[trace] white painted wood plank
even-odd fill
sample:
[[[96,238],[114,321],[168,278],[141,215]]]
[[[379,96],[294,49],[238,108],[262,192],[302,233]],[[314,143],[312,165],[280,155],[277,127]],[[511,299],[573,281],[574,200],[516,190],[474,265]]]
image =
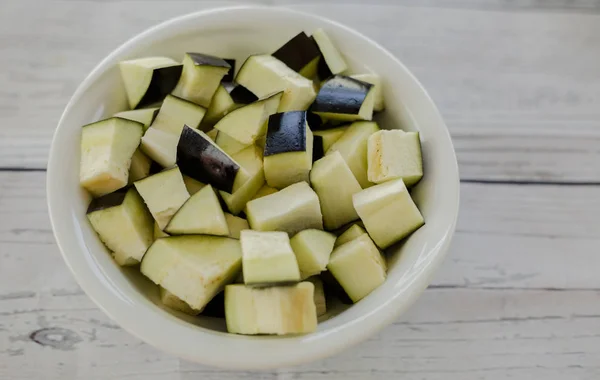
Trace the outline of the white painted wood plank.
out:
[[[553,380],[566,379],[596,379],[600,372],[600,291],[551,292],[547,291],[449,290],[429,289],[412,309],[384,331],[366,342],[335,357],[307,365],[265,373],[223,371],[181,361],[147,346],[113,324],[82,295],[68,296],[40,293],[30,298],[0,301],[4,312],[0,314],[0,348],[0,377],[14,379],[160,379],[295,379],[299,380],[332,379],[388,379],[393,378],[439,380],[453,378],[464,380],[478,379],[541,378]],[[54,341],[44,336],[44,332],[54,334]],[[41,344],[33,342],[29,337],[32,333]]]
[[[600,100],[600,50],[596,49],[600,40],[600,14],[537,12],[508,12],[404,6],[385,1],[365,12],[360,4],[345,5],[335,1],[308,4],[286,3],[295,8],[320,14],[344,22],[380,42],[400,58],[422,80],[445,117],[455,141],[463,178],[470,179],[563,181],[600,181],[600,135],[598,105]],[[52,132],[61,111],[80,80],[107,53],[126,39],[155,23],[177,15],[227,2],[172,1],[122,2],[66,1],[48,2],[26,0],[17,2],[5,2],[0,17],[0,112],[0,166],[44,168]],[[449,1],[450,6],[471,7],[472,1]],[[510,7],[508,3],[490,1],[499,5]],[[38,35],[35,30],[45,30],[44,35]],[[444,1],[429,4],[444,6]],[[33,7],[39,11],[28,12]]]

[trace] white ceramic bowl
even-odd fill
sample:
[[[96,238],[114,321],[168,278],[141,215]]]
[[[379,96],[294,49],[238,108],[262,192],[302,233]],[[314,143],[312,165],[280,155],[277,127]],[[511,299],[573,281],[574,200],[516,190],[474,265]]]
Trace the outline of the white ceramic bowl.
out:
[[[335,22],[312,15],[280,8],[250,6],[215,9],[183,16],[158,25],[129,40],[103,60],[81,84],[66,107],[55,133],[48,164],[47,191],[49,211],[54,233],[64,259],[79,283],[92,300],[123,328],[150,344],[178,356],[201,363],[228,368],[259,369],[287,366],[326,357],[365,339],[393,321],[412,304],[427,286],[435,270],[442,261],[454,231],[459,201],[459,181],[457,163],[448,131],[434,104],[420,84],[399,60],[379,45],[355,31]],[[403,243],[390,249],[391,256],[387,281],[366,298],[338,315],[342,308],[334,308],[326,321],[320,323],[316,332],[308,335],[289,337],[248,337],[223,333],[223,325],[208,319],[192,319],[170,312],[159,305],[156,288],[135,269],[122,269],[115,264],[88,223],[85,214],[89,198],[78,186],[80,129],[82,125],[107,117],[126,108],[125,94],[116,64],[120,60],[151,55],[164,55],[180,59],[185,51],[199,51],[242,61],[249,54],[272,51],[301,30],[309,32],[324,27],[347,58],[354,72],[372,70],[382,76],[387,107],[380,121],[382,127],[420,131],[426,175],[413,191],[413,195],[427,223]]]

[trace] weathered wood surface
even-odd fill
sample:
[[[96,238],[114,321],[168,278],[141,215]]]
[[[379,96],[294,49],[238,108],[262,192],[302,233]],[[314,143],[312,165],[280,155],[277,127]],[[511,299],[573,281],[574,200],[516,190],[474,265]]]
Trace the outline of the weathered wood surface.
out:
[[[148,346],[117,327],[82,293],[64,264],[52,237],[45,204],[45,166],[50,139],[63,107],[79,82],[104,55],[131,36],[158,22],[187,12],[235,2],[179,1],[82,1],[0,0],[0,379],[125,379],[188,380],[197,378],[223,380],[246,379],[357,379],[596,379],[600,378],[600,196],[600,0],[375,0],[371,2],[348,0],[307,1],[286,0],[245,2],[291,6],[339,20],[377,40],[401,58],[428,89],[444,115],[454,139],[463,178],[459,228],[446,261],[422,299],[395,323],[368,341],[333,358],[299,367],[264,373],[222,371],[185,362]]]

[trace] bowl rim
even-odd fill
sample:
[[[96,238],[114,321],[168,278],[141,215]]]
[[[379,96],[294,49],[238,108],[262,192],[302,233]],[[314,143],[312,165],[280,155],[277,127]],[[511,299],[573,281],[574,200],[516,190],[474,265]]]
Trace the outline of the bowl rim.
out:
[[[402,62],[381,45],[359,32],[336,21],[317,15],[284,7],[253,5],[238,5],[212,8],[178,16],[150,27],[126,41],[101,60],[80,84],[65,107],[53,136],[48,160],[46,185],[48,210],[53,233],[62,256],[69,269],[78,283],[87,295],[103,312],[127,331],[141,340],[153,346],[182,358],[201,363],[229,369],[262,369],[301,364],[338,353],[349,346],[354,346],[393,322],[402,312],[412,305],[427,287],[433,274],[443,261],[455,230],[458,216],[460,185],[457,160],[449,132],[435,104],[425,89],[413,74],[406,68]],[[207,357],[199,357],[191,352],[167,341],[146,324],[139,324],[126,317],[118,310],[126,300],[110,300],[114,297],[90,267],[77,267],[72,256],[80,253],[69,251],[66,247],[68,239],[74,239],[56,231],[61,219],[53,204],[58,195],[57,184],[53,182],[52,173],[61,169],[57,165],[58,148],[56,142],[67,117],[72,109],[94,81],[109,68],[108,63],[113,61],[115,57],[179,23],[214,14],[241,10],[282,13],[311,18],[322,23],[342,30],[373,45],[396,64],[402,68],[420,90],[443,130],[449,143],[452,156],[452,177],[456,179],[451,191],[455,192],[456,198],[452,211],[453,215],[452,221],[446,230],[442,242],[432,249],[436,251],[423,265],[419,276],[408,283],[405,290],[394,295],[376,310],[348,325],[322,332],[302,341],[304,348],[273,363],[268,358],[257,361],[241,357],[232,360],[212,354]],[[352,334],[347,334],[349,327],[353,327]],[[335,335],[339,336],[337,340],[330,339]],[[288,340],[283,338],[280,342]],[[306,344],[310,344],[309,350]]]

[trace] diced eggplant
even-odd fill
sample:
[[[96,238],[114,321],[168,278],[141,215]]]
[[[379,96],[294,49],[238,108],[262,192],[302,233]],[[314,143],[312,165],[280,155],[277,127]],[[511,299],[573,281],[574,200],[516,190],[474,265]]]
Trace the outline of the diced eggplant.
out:
[[[205,130],[204,126],[210,127],[213,126],[220,120],[229,112],[236,108],[236,104],[231,96],[224,86],[220,85],[214,95],[208,108],[205,116],[202,121],[203,129]]]
[[[186,188],[180,171],[178,167],[166,170],[143,179],[134,183],[137,190],[143,199],[155,220],[161,230],[164,230],[173,216],[179,209],[189,198],[190,196]]]
[[[323,57],[319,63],[318,70],[318,74],[321,79],[326,79],[330,77],[341,73],[347,70],[347,65],[342,55],[325,32],[323,29],[319,29],[314,32],[312,36],[316,43]]]
[[[240,231],[249,229],[249,225],[246,219],[239,217],[233,215],[229,213],[225,213],[225,217],[229,230],[229,237],[237,239],[240,239]]]
[[[245,184],[231,194],[223,191],[220,193],[222,198],[228,209],[232,214],[236,215],[243,211],[246,205],[264,184],[265,182],[263,166],[263,158],[262,151],[257,147],[252,145],[235,154],[231,157],[248,173],[248,179]]]
[[[358,220],[358,215],[355,210],[352,199],[353,195],[361,191],[362,189],[352,172],[342,157],[340,153],[336,151],[324,157],[315,163],[310,174],[311,185],[317,194],[319,198],[325,229],[330,230],[334,230],[354,220]]]
[[[170,235],[166,233],[159,227],[157,222],[155,220],[154,223],[154,229],[153,234],[154,240],[161,238],[170,236]]]
[[[381,77],[379,75],[371,73],[362,74],[352,75],[349,77],[371,84],[375,87],[371,90],[374,92],[374,102],[373,111],[383,111],[385,107],[383,93]]]
[[[110,193],[127,185],[132,157],[138,146],[143,132],[143,124],[133,121],[114,117],[86,125],[82,128],[81,145],[80,178],[80,183],[91,195],[96,197]]]
[[[178,136],[180,135],[184,125],[196,129],[199,127],[206,113],[207,109],[194,103],[172,95],[168,95],[165,99],[155,119],[149,128],[156,129],[175,134]]]
[[[312,167],[313,149],[313,136],[306,120],[306,111],[293,111],[273,115],[269,118],[266,142],[264,153],[265,178],[269,186],[277,188],[282,188],[301,181],[308,181],[310,171]]]
[[[209,107],[212,98],[220,84],[224,76],[230,71],[231,67],[225,60],[214,56],[200,53],[186,53],[183,62],[183,69],[181,76],[172,94],[205,107]]]
[[[307,36],[305,32],[301,32],[287,42],[271,55],[284,63],[293,70],[308,78],[312,78],[316,75],[318,63],[321,57],[321,53],[313,38]]]
[[[237,104],[249,104],[254,102],[260,99],[255,94],[243,86],[238,84],[230,90],[230,95],[233,101]]]
[[[273,194],[278,192],[278,190],[267,185],[263,185],[259,190],[252,198],[253,199],[257,199],[268,195]]]
[[[141,108],[163,100],[175,87],[180,78],[182,71],[182,65],[170,58],[164,57],[149,57],[124,61],[119,63],[120,70],[127,94],[129,105],[131,109]]]
[[[234,59],[230,59],[224,58],[223,60],[229,64],[230,68],[226,75],[222,78],[221,82],[228,83],[233,82],[234,80],[235,72],[236,60]]]
[[[267,126],[266,122],[270,115],[276,112],[284,92],[278,92],[251,104],[243,106],[234,110],[226,115],[213,127],[233,138],[243,145],[247,146],[252,144],[267,132]]]
[[[135,121],[143,124],[144,128],[144,132],[150,126],[156,117],[159,111],[159,107],[153,107],[151,108],[145,108],[120,112],[115,114],[114,117],[118,117],[129,120]]]
[[[173,216],[164,231],[171,235],[181,235],[198,234],[224,236],[229,236],[229,230],[227,222],[219,201],[215,192],[211,185],[206,185],[204,188],[189,198]]]
[[[405,132],[401,130],[381,130],[371,135],[368,140],[368,180],[375,183],[380,183],[395,179],[402,178],[406,186],[410,187],[418,182],[423,177],[423,167],[420,141],[418,132]]]
[[[205,133],[212,141],[216,142],[217,137],[218,135],[218,131],[216,129],[212,129]]]
[[[329,261],[328,268],[335,278],[340,284],[351,299],[355,303],[361,300],[384,282],[386,278],[387,265],[384,258],[371,239],[367,234],[363,234],[356,238],[334,249]]]
[[[153,128],[149,128],[141,139],[141,144],[140,149],[162,167],[171,167],[176,164],[177,146],[180,137],[176,134]]]
[[[233,155],[243,150],[253,144],[244,144],[230,136],[226,133],[222,132],[218,132],[215,141],[218,146],[225,152],[230,155]]]
[[[341,137],[346,130],[348,126],[341,126],[343,127],[338,127],[330,129],[324,130],[319,130],[315,131],[313,128],[313,134],[315,137],[319,135],[322,139],[322,145],[325,153],[327,152],[332,145]]]
[[[236,82],[245,87],[254,94],[261,98],[279,91],[284,91],[284,94],[279,105],[278,112],[292,111],[297,110],[306,110],[316,97],[316,93],[311,80],[304,77],[291,69],[275,57],[268,55],[255,55],[249,57],[244,63],[240,69],[236,77]]]
[[[346,243],[352,240],[353,240],[363,234],[364,234],[368,233],[359,225],[360,224],[354,223],[345,231],[338,237],[335,243],[335,247],[337,247]]]
[[[336,151],[340,153],[363,189],[373,185],[368,179],[367,170],[368,172],[367,159],[367,144],[369,136],[379,130],[377,123],[373,122],[355,122],[348,127],[344,133],[330,148],[325,154],[328,155]]]
[[[152,160],[142,152],[139,147],[134,153],[131,158],[131,162],[129,172],[128,184],[132,184],[134,182],[149,176],[152,164]]]
[[[312,158],[313,164],[324,156],[325,152],[323,141],[323,139],[321,136],[313,135],[313,156]]]
[[[314,102],[310,107],[310,111],[315,113],[326,119],[343,121],[364,120],[372,120],[373,108],[375,97],[374,86],[369,83],[360,81],[349,77],[337,75],[323,84],[318,93]]]
[[[402,179],[398,179],[383,183],[361,191],[353,196],[353,204],[358,214],[363,222],[368,233],[376,244],[383,249],[401,240],[419,228],[424,224],[424,219],[411,197]]]
[[[174,294],[162,287],[160,287],[160,298],[162,303],[169,308],[190,315],[198,315],[200,312],[200,310],[193,309],[185,302],[179,298]]]
[[[212,298],[220,292],[225,285],[233,281],[238,275],[241,269],[241,248],[238,240],[226,237],[202,235],[188,235],[184,236],[167,237],[156,240],[145,254],[140,268],[142,273],[152,281],[164,288],[186,303],[193,309],[202,310]]]
[[[141,148],[147,155],[164,167],[171,167],[176,163],[177,145],[184,125],[194,128],[198,127],[204,116],[206,111],[203,107],[188,101],[169,95],[165,99],[156,118],[150,127],[143,136]]]
[[[290,240],[291,246],[296,257],[300,271],[301,279],[305,279],[309,277],[320,273],[325,270],[334,246],[336,239],[335,235],[321,230],[311,229],[307,229],[298,233]]]
[[[311,282],[314,286],[314,301],[316,309],[317,317],[325,315],[327,311],[326,302],[326,298],[325,296],[323,283],[320,277],[314,276],[305,280]]]
[[[217,189],[230,193],[234,192],[245,184],[250,177],[246,171],[232,158],[221,149],[203,132],[185,126],[178,143],[177,148],[177,163],[181,169],[182,173],[204,183],[210,184]]]
[[[300,280],[300,274],[298,264],[290,243],[291,242],[286,232],[263,232],[248,230],[243,230],[240,234],[240,241],[242,249],[242,263],[244,282],[247,285],[260,285],[296,282]]]
[[[152,243],[153,239],[153,221],[152,217],[146,208],[142,199],[134,188],[120,190],[93,200],[89,206],[87,216],[92,226],[102,241],[112,253],[115,260],[119,265],[134,265],[140,262],[145,253]]]
[[[228,285],[225,289],[225,309],[227,328],[229,333],[252,335],[261,334],[275,334],[279,335],[307,333],[315,331],[317,327],[317,314],[314,299],[314,285],[309,282],[303,282],[293,286],[283,286],[264,288],[255,288],[242,285]]]
[[[298,232],[307,229],[323,229],[322,215],[317,194],[314,192],[306,182],[300,182],[287,187],[273,194],[262,197],[248,202],[246,210],[248,221],[252,229],[260,231],[282,231],[286,232],[292,236]]]
[[[201,190],[207,185],[205,184],[185,175],[183,175],[183,179],[185,186],[187,190],[190,195],[191,196],[195,194]]]

